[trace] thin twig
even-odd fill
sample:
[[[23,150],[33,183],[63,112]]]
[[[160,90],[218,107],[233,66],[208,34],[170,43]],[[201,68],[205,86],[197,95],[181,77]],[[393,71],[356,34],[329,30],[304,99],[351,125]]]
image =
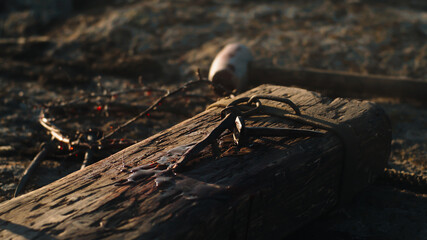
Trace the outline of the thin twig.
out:
[[[92,158],[93,154],[91,149],[89,147],[88,150],[87,148],[84,156],[84,160],[81,166],[81,170],[82,169],[91,164],[92,162]]]
[[[14,197],[17,197],[20,193],[23,188],[24,188],[32,173],[39,164],[46,156],[52,149],[53,144],[52,141],[48,141],[50,142],[45,143],[41,150],[40,151],[34,158],[30,164],[24,172],[16,188],[14,195]]]
[[[98,140],[99,144],[100,143],[106,139],[110,138],[113,135],[122,129],[126,127],[134,122],[139,119],[145,116],[157,107],[160,103],[166,99],[179,93],[184,90],[193,85],[200,84],[200,83],[213,84],[209,80],[203,79],[199,76],[198,80],[191,81],[186,83],[182,86],[172,91],[167,91],[163,96],[159,98],[150,106],[145,110],[141,112],[137,115],[126,122],[119,126],[111,132],[107,134]]]
[[[39,122],[43,127],[47,129],[52,136],[53,137],[57,140],[64,143],[69,144],[71,143],[71,140],[64,131],[51,122],[45,117],[45,113],[42,111],[40,114]]]
[[[128,89],[120,91],[116,91],[98,94],[92,94],[88,96],[83,96],[79,98],[68,101],[62,101],[56,106],[61,106],[61,107],[76,103],[77,102],[84,101],[88,101],[91,99],[101,97],[106,98],[110,98],[110,97],[122,95],[131,93],[146,92],[148,91],[152,92],[166,93],[168,90],[158,88],[148,87],[142,87],[144,88]]]

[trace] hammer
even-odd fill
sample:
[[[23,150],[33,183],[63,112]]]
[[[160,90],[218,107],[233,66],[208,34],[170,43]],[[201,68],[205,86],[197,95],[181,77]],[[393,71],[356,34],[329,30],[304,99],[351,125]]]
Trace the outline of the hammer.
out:
[[[295,69],[264,66],[254,61],[253,56],[249,48],[242,44],[237,43],[233,43],[225,46],[216,56],[211,65],[209,72],[209,80],[216,84],[222,85],[226,90],[240,92],[247,89],[251,86],[255,86],[263,84],[272,84],[298,87],[320,92],[333,97],[368,98],[372,98],[379,97],[389,99],[395,99],[423,105],[427,105],[427,81],[425,80],[411,78],[363,74],[308,68],[299,68]]]

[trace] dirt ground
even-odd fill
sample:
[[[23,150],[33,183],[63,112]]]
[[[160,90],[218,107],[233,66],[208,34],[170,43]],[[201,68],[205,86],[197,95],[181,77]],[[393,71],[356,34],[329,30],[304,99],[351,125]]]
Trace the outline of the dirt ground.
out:
[[[80,97],[147,86],[158,88],[174,88],[194,77],[194,70],[198,68],[207,69],[218,51],[227,43],[241,42],[251,49],[256,60],[274,67],[305,67],[394,76],[405,76],[427,81],[427,2],[420,0],[371,1],[367,0],[327,1],[238,1],[204,0],[199,2],[154,0],[150,1],[114,0],[103,1],[55,0],[37,1],[12,0],[0,2],[0,201],[11,199],[20,177],[41,146],[49,137],[38,122],[39,112],[49,104],[75,99]],[[378,183],[360,194],[350,206],[323,217],[288,238],[290,239],[427,239],[427,195]],[[421,105],[372,99],[384,108],[391,121],[393,129],[392,151],[389,163],[390,168],[427,176],[427,107]],[[105,110],[105,99],[96,98],[85,105],[89,107],[82,116],[73,116],[58,122],[73,130],[86,130],[94,127],[107,131],[138,113],[153,102],[158,94],[153,90],[141,94],[129,94],[108,100],[110,110]],[[189,95],[178,100],[169,102],[164,109],[139,121],[121,133],[116,137],[140,140],[192,116],[214,100]],[[54,156],[48,157],[36,171],[25,191],[34,190],[79,169],[83,155],[65,157],[59,152]],[[193,93],[213,97],[213,93],[205,88]],[[114,107],[121,109],[115,112]]]

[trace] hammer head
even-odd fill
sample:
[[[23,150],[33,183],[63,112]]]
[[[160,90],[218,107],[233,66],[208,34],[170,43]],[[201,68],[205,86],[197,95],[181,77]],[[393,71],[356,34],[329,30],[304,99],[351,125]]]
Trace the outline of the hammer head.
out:
[[[247,87],[248,83],[247,79],[248,65],[253,59],[251,51],[244,45],[237,43],[233,43],[225,46],[217,55],[211,65],[209,73],[209,80],[216,84],[220,85],[227,90],[231,92],[234,90],[240,92]]]

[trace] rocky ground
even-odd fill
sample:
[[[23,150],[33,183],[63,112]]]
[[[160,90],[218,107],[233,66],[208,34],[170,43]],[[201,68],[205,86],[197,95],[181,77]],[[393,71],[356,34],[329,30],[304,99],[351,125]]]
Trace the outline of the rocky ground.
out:
[[[222,1],[218,0],[190,1],[129,1],[122,0],[94,1],[68,0],[31,1],[17,0],[0,2],[0,201],[10,199],[25,168],[36,154],[41,143],[49,139],[44,130],[38,123],[38,113],[49,103],[75,99],[84,96],[147,86],[159,88],[174,88],[194,77],[194,70],[198,68],[207,69],[218,51],[228,42],[241,42],[251,49],[257,61],[276,67],[305,67],[394,76],[404,76],[427,80],[427,3],[420,0],[371,1],[367,0],[327,1]],[[314,222],[289,238],[362,239],[427,239],[427,195],[378,184],[359,195],[352,205]],[[393,128],[392,152],[389,165],[393,168],[427,176],[427,106],[376,99],[389,115]],[[147,91],[142,94],[130,94],[113,99],[118,106],[127,105],[126,111],[117,114],[104,108],[105,100],[96,99],[88,103],[89,109],[83,118],[68,118],[69,128],[84,130],[94,126],[106,131],[135,115],[158,96],[155,91]],[[189,95],[177,101],[173,101],[161,112],[139,121],[118,136],[140,140],[187,118],[200,111],[211,101]],[[78,169],[82,156],[65,158],[57,156],[49,157],[35,173],[26,191],[40,187]],[[206,89],[195,93],[205,93]]]

